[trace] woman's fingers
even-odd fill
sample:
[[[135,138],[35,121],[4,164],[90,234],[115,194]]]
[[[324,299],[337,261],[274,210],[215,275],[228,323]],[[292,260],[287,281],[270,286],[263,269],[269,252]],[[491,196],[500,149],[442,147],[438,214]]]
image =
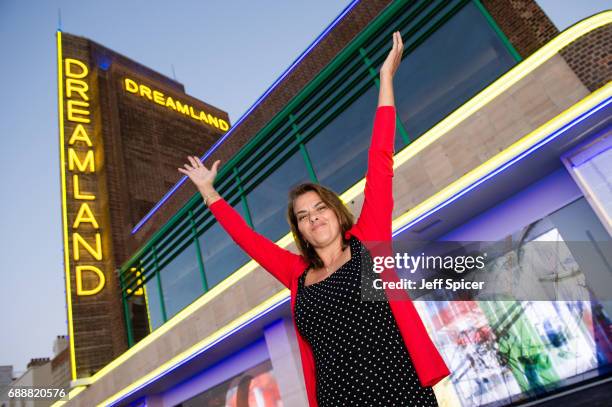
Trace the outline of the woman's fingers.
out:
[[[188,160],[189,160],[193,168],[197,168],[202,165],[201,164],[199,160],[196,157],[192,156],[188,156]]]
[[[218,172],[218,168],[220,163],[220,160],[216,160],[213,164],[212,168],[211,166],[211,170],[215,175]]]

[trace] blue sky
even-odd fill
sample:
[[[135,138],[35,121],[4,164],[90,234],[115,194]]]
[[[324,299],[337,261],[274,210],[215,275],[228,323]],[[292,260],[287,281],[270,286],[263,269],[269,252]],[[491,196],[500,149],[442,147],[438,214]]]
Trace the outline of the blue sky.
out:
[[[79,1],[63,0],[0,0],[0,53],[3,57],[0,66],[3,96],[0,100],[0,150],[3,155],[0,165],[0,181],[3,188],[0,204],[0,274],[0,365],[14,365],[17,374],[24,371],[29,358],[51,356],[54,337],[67,332],[62,261],[62,245],[57,114],[55,35],[60,8],[63,31],[89,38],[170,77],[174,74],[185,86],[187,93],[227,111],[233,124],[292,62],[348,4],[348,0],[272,1],[185,1],[179,2],[132,0]],[[538,0],[538,2],[560,30],[581,19],[608,8],[607,1]]]

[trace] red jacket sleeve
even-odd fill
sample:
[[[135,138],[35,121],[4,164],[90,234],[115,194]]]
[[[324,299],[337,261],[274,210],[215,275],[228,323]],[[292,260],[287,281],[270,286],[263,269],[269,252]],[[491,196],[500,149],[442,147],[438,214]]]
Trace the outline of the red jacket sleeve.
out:
[[[306,267],[306,263],[302,257],[285,249],[280,247],[262,235],[251,229],[237,211],[232,208],[223,198],[211,204],[209,208],[217,220],[230,236],[246,253],[289,289],[293,274],[302,267]]]
[[[391,235],[393,200],[392,182],[393,176],[393,162],[395,131],[395,122],[396,118],[394,106],[379,106],[376,111],[371,142],[368,154],[368,166],[364,194],[364,201],[360,215],[356,223],[349,232],[357,237],[362,241],[391,241]]]

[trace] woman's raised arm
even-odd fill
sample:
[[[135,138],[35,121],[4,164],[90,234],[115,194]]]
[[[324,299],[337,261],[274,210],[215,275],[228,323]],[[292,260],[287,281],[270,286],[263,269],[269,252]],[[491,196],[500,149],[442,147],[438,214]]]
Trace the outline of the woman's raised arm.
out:
[[[401,61],[403,50],[403,42],[399,32],[394,32],[393,37],[393,45],[391,50],[380,69],[380,82],[378,106],[375,117],[371,142],[368,154],[368,165],[364,195],[364,201],[360,215],[352,231],[363,241],[391,241],[391,234],[393,203],[392,181],[393,175],[393,162],[396,116],[395,112],[393,86],[393,78]]]
[[[200,192],[205,202],[217,220],[235,242],[252,258],[288,288],[290,287],[293,274],[302,267],[306,267],[306,263],[300,256],[280,247],[262,235],[251,229],[237,211],[232,208],[216,191],[213,186],[220,160],[217,160],[209,170],[195,157],[188,157],[190,164],[185,164],[184,168],[177,168],[180,172],[188,176],[194,183]]]

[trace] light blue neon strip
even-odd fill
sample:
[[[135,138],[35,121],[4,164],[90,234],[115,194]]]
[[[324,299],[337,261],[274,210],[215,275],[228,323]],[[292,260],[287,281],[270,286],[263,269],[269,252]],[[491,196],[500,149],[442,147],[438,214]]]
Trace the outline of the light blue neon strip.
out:
[[[606,107],[612,102],[612,98],[608,98],[590,110],[584,113],[560,128],[546,138],[542,140],[496,169],[456,194],[444,202],[394,232],[392,236],[394,237],[404,232],[417,223],[427,217],[453,202],[483,183],[519,161],[561,135],[566,131]],[[290,297],[287,297],[230,331],[182,361],[179,362],[160,374],[156,376],[109,405],[114,406],[132,394],[183,365],[212,347],[234,333],[247,326],[270,312],[290,300]]]
[[[109,407],[118,405],[121,401],[150,384],[156,381],[166,375],[171,373],[182,366],[203,353],[236,332],[246,327],[269,313],[279,307],[283,305],[291,299],[287,297],[282,300],[274,304],[267,309],[226,333],[188,357],[172,366],[163,372],[147,381],[112,403],[107,405]]]
[[[256,101],[239,119],[199,160],[203,162],[232,134],[234,129],[238,127],[250,114],[279,84],[309,53],[336,25],[360,0],[353,0],[330,24],[290,66],[284,72]],[[176,191],[186,180],[188,177],[184,175],[162,198],[137,224],[132,230],[130,234],[135,234]]]
[[[455,201],[478,186],[522,159],[533,152],[556,138],[575,125],[609,105],[612,100],[612,98],[609,98],[604,101],[590,110],[584,113],[554,132],[546,138],[537,143],[519,155],[510,160],[490,173],[484,176],[466,188],[460,191],[437,206],[433,208],[397,230],[391,235],[394,237],[402,233],[410,228],[414,225]]]

